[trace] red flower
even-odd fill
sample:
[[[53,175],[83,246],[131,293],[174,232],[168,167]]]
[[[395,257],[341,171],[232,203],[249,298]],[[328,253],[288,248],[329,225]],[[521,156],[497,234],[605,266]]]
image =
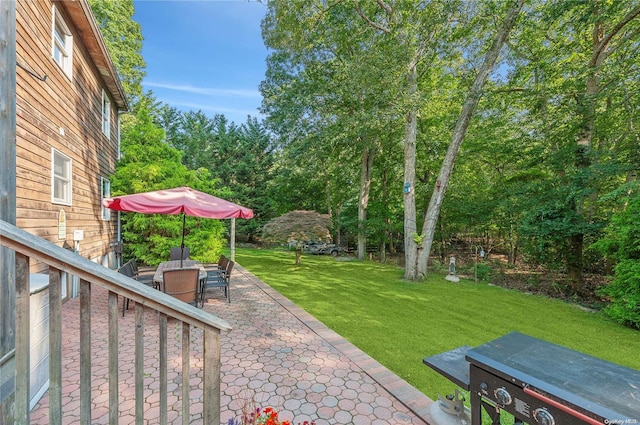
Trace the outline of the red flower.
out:
[[[242,417],[242,421],[238,423],[232,419],[229,422],[229,424],[238,425],[293,425],[289,420],[281,421],[278,420],[278,413],[273,407],[267,407],[263,409],[258,407],[250,415],[250,417],[244,416]],[[315,422],[304,421],[303,423],[298,423],[298,425],[315,425]]]

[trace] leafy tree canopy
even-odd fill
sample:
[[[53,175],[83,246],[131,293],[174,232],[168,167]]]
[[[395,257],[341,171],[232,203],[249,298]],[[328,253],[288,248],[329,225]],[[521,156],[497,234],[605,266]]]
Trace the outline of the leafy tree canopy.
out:
[[[108,50],[129,100],[134,103],[142,94],[142,80],[145,74],[144,70],[146,65],[141,53],[143,39],[140,25],[133,20],[134,10],[133,0],[89,0],[92,11],[100,28]]]

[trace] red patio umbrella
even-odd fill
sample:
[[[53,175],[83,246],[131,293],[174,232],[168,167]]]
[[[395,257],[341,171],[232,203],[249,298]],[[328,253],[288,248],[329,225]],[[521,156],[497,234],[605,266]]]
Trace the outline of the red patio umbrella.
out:
[[[231,219],[238,218],[249,219],[253,217],[253,210],[208,194],[184,186],[176,188],[133,194],[103,199],[103,205],[109,209],[127,212],[136,212],[148,214],[158,214],[183,215],[183,223],[181,249],[183,254],[184,248],[185,219],[186,215],[197,217],[220,219]]]

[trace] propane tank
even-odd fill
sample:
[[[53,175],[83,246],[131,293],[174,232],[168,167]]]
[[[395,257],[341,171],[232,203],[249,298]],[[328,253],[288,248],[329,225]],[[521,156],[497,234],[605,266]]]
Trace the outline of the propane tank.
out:
[[[456,389],[454,394],[447,395],[446,398],[442,398],[442,396],[438,395],[439,400],[433,403],[430,407],[431,425],[471,425],[471,413],[469,408],[465,407],[463,403],[465,400],[463,395]]]

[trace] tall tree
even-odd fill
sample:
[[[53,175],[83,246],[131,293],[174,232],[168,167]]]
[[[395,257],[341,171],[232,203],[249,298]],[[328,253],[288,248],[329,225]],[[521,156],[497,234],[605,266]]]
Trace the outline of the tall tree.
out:
[[[134,10],[133,0],[120,0],[116,1],[104,0],[89,0],[92,11],[100,28],[111,58],[122,83],[125,92],[132,103],[136,103],[138,98],[142,95],[142,80],[145,75],[145,63],[141,53],[143,39],[140,25],[133,20]]]
[[[497,34],[485,56],[482,64],[470,89],[455,127],[450,144],[440,170],[430,202],[425,215],[422,233],[422,250],[419,257],[418,268],[419,275],[427,275],[427,265],[436,228],[436,224],[455,161],[467,131],[472,116],[482,94],[483,87],[498,57],[499,53],[507,39],[523,6],[524,0],[516,0],[507,13]]]
[[[356,16],[356,9],[348,2],[296,2],[293,8],[290,1],[269,1],[269,10],[263,22],[263,35],[266,44],[274,50],[268,61],[267,78],[261,87],[264,99],[263,110],[268,116],[267,122],[285,146],[319,144],[312,149],[320,155],[314,158],[316,163],[339,163],[339,170],[344,170],[347,157],[352,161],[348,166],[360,168],[358,200],[358,252],[360,258],[364,258],[366,243],[366,211],[369,200],[373,161],[382,143],[388,143],[390,139],[383,136],[389,127],[398,117],[390,107],[397,91],[386,77],[389,72],[388,66],[394,53],[390,40],[381,40],[389,45],[385,51],[375,49],[375,31]],[[332,213],[345,202],[330,196],[330,188],[339,186],[327,184],[327,200],[332,199],[328,209]]]
[[[233,194],[233,199],[243,205],[249,206],[254,210],[255,216],[253,220],[246,220],[239,224],[238,231],[244,233],[252,240],[257,234],[260,227],[269,219],[275,215],[268,200],[267,192],[272,173],[274,157],[272,137],[266,130],[263,124],[254,117],[247,117],[247,121],[239,127],[232,127],[226,137],[222,137],[218,140],[219,148],[214,151],[214,159],[209,168],[212,174],[218,178],[222,184],[230,189]]]
[[[398,110],[404,117],[404,182],[403,186],[404,200],[404,228],[405,278],[411,280],[418,279],[418,225],[416,213],[416,178],[418,111],[422,101],[428,100],[428,94],[420,92],[419,80],[421,76],[437,74],[441,69],[434,69],[445,49],[441,49],[449,40],[452,27],[450,23],[454,14],[460,18],[458,1],[432,2],[426,5],[415,2],[402,2],[379,0],[372,2],[353,0],[354,6],[359,16],[393,45],[398,54],[392,57],[396,60],[390,64],[394,71],[390,74],[400,83],[401,91],[396,94],[401,100]]]
[[[182,113],[179,120],[179,131],[167,140],[170,145],[183,152],[183,162],[189,169],[196,169],[202,167],[210,169],[216,157],[216,149],[218,149],[220,139],[226,137],[227,130],[226,125],[226,119],[220,115],[216,115],[213,120],[208,117],[200,110],[198,111],[190,111]],[[218,124],[222,121],[222,125]]]
[[[590,151],[594,149],[601,150],[605,148],[602,144],[598,144],[598,135],[596,131],[597,111],[599,106],[605,106],[607,100],[601,98],[603,91],[602,83],[604,64],[611,55],[622,49],[635,38],[639,38],[640,30],[637,19],[640,14],[640,5],[627,9],[618,5],[608,8],[605,2],[594,2],[586,12],[591,28],[591,42],[587,49],[588,53],[584,76],[584,91],[578,94],[577,102],[579,123],[575,153],[575,165],[578,170],[585,170],[591,167],[595,157]],[[574,291],[580,293],[582,289],[583,280],[582,276],[583,266],[584,232],[578,231],[571,235],[569,255],[567,265],[570,281],[572,282]],[[593,210],[589,211],[591,201],[597,198],[598,189],[589,184],[586,179],[581,179],[577,186],[581,194],[575,201],[575,214],[588,222],[593,214]]]
[[[530,99],[529,106],[521,112],[530,123],[530,134],[538,140],[543,140],[547,146],[539,158],[544,160],[546,177],[531,185],[530,198],[532,193],[544,193],[525,213],[521,233],[540,250],[540,256],[553,254],[557,262],[562,262],[570,278],[572,292],[580,294],[585,290],[582,274],[585,268],[584,251],[610,217],[613,207],[610,194],[632,176],[634,152],[637,148],[638,134],[636,126],[638,111],[628,107],[638,100],[637,80],[640,76],[637,65],[640,31],[640,6],[632,2],[595,2],[532,3],[528,27],[522,29],[512,49],[515,71],[510,76],[510,84]]]

